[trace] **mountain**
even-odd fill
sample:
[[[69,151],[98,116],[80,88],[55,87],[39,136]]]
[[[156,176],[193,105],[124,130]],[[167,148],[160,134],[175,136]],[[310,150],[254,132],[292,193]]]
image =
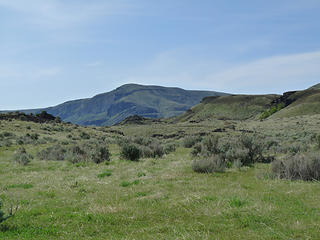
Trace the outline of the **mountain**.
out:
[[[133,84],[126,84],[110,92],[100,94],[91,98],[71,101],[52,107],[41,109],[24,110],[25,113],[37,113],[44,110],[53,115],[61,117],[62,120],[82,125],[98,125],[96,126],[112,125],[120,122],[130,116],[135,115],[151,118],[166,118],[182,114],[193,106],[199,103],[204,97],[211,96],[223,96],[229,94],[211,91],[192,91],[179,88],[172,88],[157,86],[148,86]]]

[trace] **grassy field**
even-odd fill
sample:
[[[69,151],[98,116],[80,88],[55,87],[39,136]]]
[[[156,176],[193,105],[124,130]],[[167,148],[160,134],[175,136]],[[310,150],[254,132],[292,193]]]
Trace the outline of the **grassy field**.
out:
[[[17,214],[0,225],[0,239],[230,239],[320,239],[320,184],[316,181],[309,182],[282,180],[269,177],[270,164],[256,163],[254,167],[230,168],[224,173],[199,174],[191,170],[192,160],[191,149],[184,148],[181,143],[183,138],[190,135],[216,134],[224,138],[233,138],[241,134],[243,130],[260,133],[264,133],[266,137],[284,142],[282,147],[287,147],[304,142],[311,150],[315,147],[311,139],[313,134],[319,133],[320,116],[289,118],[282,121],[212,121],[199,124],[166,124],[118,126],[110,128],[87,128],[62,124],[39,124],[17,121],[2,121],[0,125],[0,133],[13,132],[16,139],[25,135],[39,134],[37,142],[21,144],[34,157],[28,165],[23,166],[13,162],[13,157],[19,146],[13,139],[11,144],[3,144],[0,148],[0,196],[4,203],[4,211],[12,202],[20,206]],[[91,162],[73,164],[67,161],[43,161],[36,156],[39,151],[55,143],[63,143],[67,145],[78,144],[95,140],[105,137],[111,153],[111,162],[96,164]],[[161,158],[143,158],[138,163],[120,159],[120,148],[115,139],[122,135],[153,137],[161,141],[172,141],[178,145],[176,151],[165,155]],[[84,132],[89,135],[90,139],[82,138]],[[214,132],[219,128],[224,128],[223,132]],[[278,153],[276,157],[282,157],[283,153]]]

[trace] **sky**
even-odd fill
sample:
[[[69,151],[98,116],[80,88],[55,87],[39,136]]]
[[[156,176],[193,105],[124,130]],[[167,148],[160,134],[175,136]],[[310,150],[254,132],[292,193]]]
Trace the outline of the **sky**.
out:
[[[134,0],[0,0],[0,110],[26,109],[53,106],[69,100],[92,97],[97,94],[110,91],[126,83],[180,87],[185,89],[206,90],[247,94],[282,93],[286,91],[304,89],[320,82],[320,0],[314,0]]]

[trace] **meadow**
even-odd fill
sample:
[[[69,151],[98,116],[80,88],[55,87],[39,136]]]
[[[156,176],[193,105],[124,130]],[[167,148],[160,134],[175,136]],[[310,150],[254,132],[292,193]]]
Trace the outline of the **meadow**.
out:
[[[119,125],[112,127],[84,127],[63,123],[36,123],[16,120],[0,122],[0,197],[3,203],[2,211],[7,214],[11,206],[19,206],[15,215],[0,224],[0,239],[252,239],[320,239],[320,188],[319,181],[313,179],[308,181],[281,178],[272,172],[272,162],[281,159],[292,158],[297,154],[311,153],[316,155],[319,151],[318,140],[320,115],[287,118],[280,121],[269,119],[264,121],[252,120],[242,121],[214,120],[197,123],[171,123],[166,121],[144,125]],[[263,155],[270,158],[270,162],[255,162],[249,166],[243,165],[230,165],[220,172],[216,171],[200,173],[193,170],[194,160],[206,158],[202,155],[194,153],[195,146],[208,136],[218,137],[221,144],[236,141],[244,134],[249,136],[257,135],[263,143],[268,143],[269,148],[263,148]],[[123,145],[138,144],[150,146],[137,161],[131,161],[124,158],[122,152]],[[89,146],[102,146],[107,148],[110,154],[105,154],[105,160],[97,163],[89,159],[91,155],[86,150],[97,154],[96,149]],[[51,159],[52,147],[56,148],[68,149],[63,159]],[[23,146],[27,155],[20,151]],[[21,153],[28,159],[20,158]],[[191,138],[191,146],[186,145]],[[156,147],[163,146],[162,150]],[[155,155],[156,150],[161,152]],[[80,146],[80,150],[74,146]]]

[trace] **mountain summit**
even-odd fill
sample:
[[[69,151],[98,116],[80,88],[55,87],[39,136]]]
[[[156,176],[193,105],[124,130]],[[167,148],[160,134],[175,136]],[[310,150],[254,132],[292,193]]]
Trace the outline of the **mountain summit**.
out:
[[[29,110],[24,112],[31,112],[36,113],[44,110],[53,115],[61,117],[62,120],[71,122],[76,124],[87,125],[98,125],[96,126],[112,125],[120,122],[126,118],[133,115],[139,115],[144,117],[157,118],[169,117],[176,116],[183,113],[200,102],[204,97],[213,96],[221,96],[229,94],[211,91],[196,91],[186,90],[179,88],[173,88],[157,86],[148,86],[133,84],[126,84],[110,92],[97,95],[92,98],[69,101],[56,106],[43,109]]]

